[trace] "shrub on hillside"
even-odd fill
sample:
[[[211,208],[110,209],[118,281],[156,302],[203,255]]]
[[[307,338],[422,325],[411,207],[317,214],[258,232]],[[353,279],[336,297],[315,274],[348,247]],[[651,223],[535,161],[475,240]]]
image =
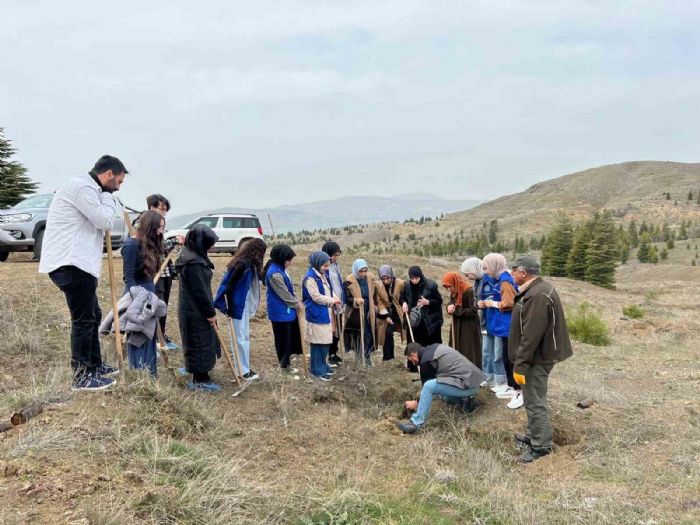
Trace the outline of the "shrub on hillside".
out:
[[[609,344],[610,340],[607,326],[599,312],[595,311],[592,305],[586,302],[581,302],[576,311],[569,311],[567,314],[567,324],[570,336],[574,339],[580,342],[597,346],[605,346]]]
[[[622,314],[632,319],[641,319],[644,315],[644,310],[637,305],[629,305],[622,308]]]

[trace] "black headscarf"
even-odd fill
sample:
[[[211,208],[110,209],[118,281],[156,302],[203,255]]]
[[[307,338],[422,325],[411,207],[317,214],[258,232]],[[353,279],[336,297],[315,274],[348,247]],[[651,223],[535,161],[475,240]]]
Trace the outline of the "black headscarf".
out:
[[[297,255],[289,245],[283,244],[277,244],[272,247],[270,253],[270,258],[265,265],[262,273],[264,278],[270,266],[273,262],[282,268],[284,268],[286,262],[291,260]]]
[[[337,242],[333,241],[326,241],[320,249],[331,257],[336,254],[342,253],[340,246]]]
[[[202,224],[197,224],[188,232],[185,238],[185,247],[196,256],[204,260],[209,267],[213,269],[214,265],[208,257],[207,252],[217,241],[218,237],[213,230],[207,226]],[[188,259],[184,252],[181,258],[183,263]]]
[[[425,278],[424,274],[419,266],[411,266],[408,270],[408,274],[410,278],[413,278],[418,277],[422,280],[426,279]]]

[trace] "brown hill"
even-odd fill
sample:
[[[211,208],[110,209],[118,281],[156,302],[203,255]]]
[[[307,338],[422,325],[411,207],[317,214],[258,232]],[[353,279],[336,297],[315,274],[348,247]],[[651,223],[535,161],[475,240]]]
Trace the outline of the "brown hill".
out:
[[[700,217],[700,207],[697,202],[697,193],[700,189],[700,163],[685,163],[650,161],[639,161],[597,167],[536,184],[522,192],[502,197],[468,210],[449,215],[446,219],[471,228],[480,226],[493,219],[499,219],[499,231],[536,234],[547,233],[559,212],[564,212],[576,220],[588,217],[595,211],[603,209],[613,210],[618,218],[656,223],[665,221],[673,224],[683,219]],[[687,199],[689,190],[693,192],[693,201]],[[665,196],[668,191],[670,199]]]
[[[657,224],[666,222],[676,230],[682,219],[692,221],[693,225],[689,234],[700,235],[700,205],[697,200],[700,189],[700,163],[686,163],[651,161],[636,161],[598,167],[537,183],[521,192],[501,197],[467,210],[450,214],[424,224],[410,223],[386,223],[364,226],[359,233],[332,235],[345,246],[355,246],[361,251],[368,243],[372,248],[403,249],[434,241],[444,241],[451,234],[462,232],[468,236],[471,231],[480,233],[491,220],[498,220],[498,238],[507,241],[513,239],[516,234],[527,238],[548,233],[560,213],[568,214],[575,222],[588,218],[597,210],[610,209],[617,219],[625,223],[634,220]],[[307,240],[314,244],[329,233],[323,232]],[[690,191],[694,199],[687,200]]]

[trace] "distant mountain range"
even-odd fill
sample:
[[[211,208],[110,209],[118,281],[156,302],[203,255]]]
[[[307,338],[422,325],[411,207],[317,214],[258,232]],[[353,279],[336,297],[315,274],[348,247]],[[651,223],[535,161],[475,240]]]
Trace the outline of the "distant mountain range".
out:
[[[340,227],[352,224],[365,224],[389,221],[398,221],[425,216],[433,217],[471,208],[483,202],[479,200],[453,200],[425,194],[410,194],[390,197],[360,196],[350,196],[331,200],[259,209],[253,209],[242,207],[229,207],[213,209],[171,218],[167,221],[169,229],[179,228],[201,216],[214,213],[252,213],[258,216],[265,230],[269,230],[268,214],[270,215],[276,232],[294,232],[319,228]]]

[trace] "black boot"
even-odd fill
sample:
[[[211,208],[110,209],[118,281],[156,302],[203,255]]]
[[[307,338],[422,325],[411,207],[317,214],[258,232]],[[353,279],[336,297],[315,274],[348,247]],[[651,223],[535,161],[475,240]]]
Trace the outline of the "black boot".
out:
[[[530,463],[544,456],[548,455],[552,452],[552,448],[545,448],[543,449],[531,449],[527,452],[518,457],[518,461],[522,463]]]

